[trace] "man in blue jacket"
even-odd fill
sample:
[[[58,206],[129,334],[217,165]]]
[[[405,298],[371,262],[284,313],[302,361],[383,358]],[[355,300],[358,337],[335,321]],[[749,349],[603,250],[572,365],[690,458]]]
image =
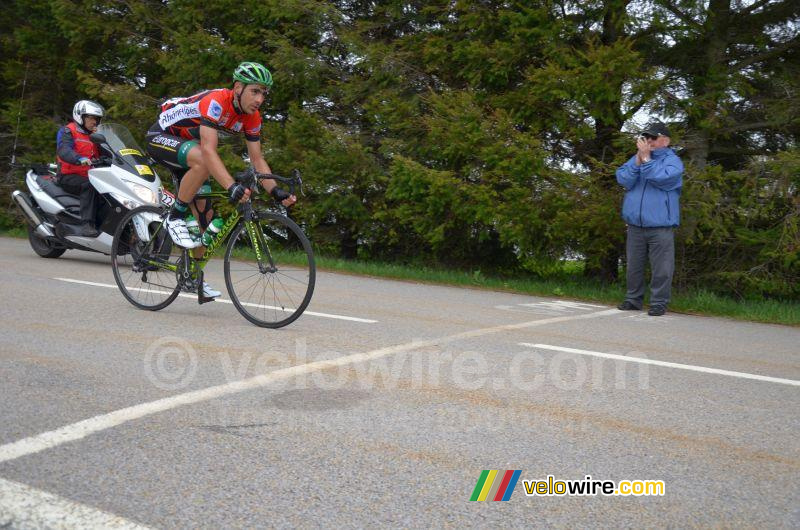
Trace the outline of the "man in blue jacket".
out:
[[[654,122],[646,126],[637,140],[637,153],[616,171],[617,180],[626,190],[621,214],[627,225],[627,241],[626,245],[627,263],[627,291],[625,300],[617,307],[621,310],[640,310],[643,305],[645,286],[644,279],[646,263],[649,256],[651,271],[649,316],[663,316],[670,299],[672,278],[674,270],[674,228],[679,225],[679,201],[682,185],[683,164],[670,145],[670,132],[662,122]]]

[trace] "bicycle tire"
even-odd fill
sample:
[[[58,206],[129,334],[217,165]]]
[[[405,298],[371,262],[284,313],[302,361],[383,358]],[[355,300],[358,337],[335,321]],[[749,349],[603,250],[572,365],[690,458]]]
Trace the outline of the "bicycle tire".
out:
[[[176,285],[172,288],[171,286],[159,285],[159,287],[171,289],[166,298],[158,302],[149,304],[142,301],[134,293],[144,291],[150,292],[149,289],[133,288],[127,285],[123,273],[124,266],[120,261],[126,256],[131,255],[131,242],[136,236],[128,228],[135,216],[145,213],[163,216],[163,211],[160,207],[145,205],[129,211],[121,220],[115,231],[111,253],[113,274],[118,287],[123,295],[131,304],[140,309],[155,311],[165,308],[177,298],[180,292],[180,284],[177,280],[175,272],[165,270],[164,277],[174,277]],[[161,225],[164,234],[161,247],[168,243],[169,245],[168,255],[174,245],[169,237],[165,227]],[[144,272],[143,277],[148,271],[138,271],[131,269],[137,274]],[[161,293],[161,291],[152,291],[152,293]]]
[[[241,300],[244,292],[237,292],[238,281],[232,276],[235,271],[232,267],[234,250],[244,235],[249,240],[245,222],[241,221],[234,229],[229,238],[224,258],[224,271],[226,286],[231,300],[239,312],[249,321],[257,326],[274,329],[286,326],[300,317],[309,304],[314,291],[316,270],[313,251],[310,242],[298,225],[287,217],[271,212],[257,212],[255,222],[268,242],[270,255],[274,261],[276,252],[291,251],[299,257],[300,265],[282,265],[274,271],[263,271],[245,259],[239,259],[235,262],[246,268],[244,274],[251,273],[249,278],[256,277],[254,285],[263,281],[263,289],[260,300],[267,302],[271,291],[271,305]],[[284,237],[276,237],[277,232],[285,232]],[[275,319],[268,319],[268,315],[273,315]],[[301,287],[302,281],[306,282],[305,287]]]

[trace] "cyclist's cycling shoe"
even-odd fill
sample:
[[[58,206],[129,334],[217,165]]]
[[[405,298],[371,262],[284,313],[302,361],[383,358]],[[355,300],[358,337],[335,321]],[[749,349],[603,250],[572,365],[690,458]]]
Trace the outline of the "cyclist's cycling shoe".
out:
[[[214,289],[206,282],[204,280],[203,285],[203,296],[209,298],[215,298],[220,296],[221,292]],[[197,291],[197,282],[194,280],[187,280],[182,286],[182,291],[194,293],[198,292]]]
[[[170,236],[175,244],[181,247],[189,249],[198,247],[202,244],[199,238],[194,237],[188,230],[185,219],[181,218],[174,218],[169,217],[165,222],[167,228]]]

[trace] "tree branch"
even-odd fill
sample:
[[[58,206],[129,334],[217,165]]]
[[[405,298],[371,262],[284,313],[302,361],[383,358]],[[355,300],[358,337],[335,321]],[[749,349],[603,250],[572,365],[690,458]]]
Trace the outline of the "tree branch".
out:
[[[772,0],[761,0],[756,2],[750,6],[739,12],[742,15],[747,15],[751,13],[761,7],[769,3]]]
[[[777,3],[769,4],[765,9],[760,12],[750,14],[746,16],[747,21],[746,24],[761,31],[764,26],[780,23],[784,23],[789,21],[800,12],[800,5],[795,1],[785,1]]]
[[[718,132],[725,133],[729,133],[752,130],[771,128],[783,123],[779,121],[762,121],[760,122],[744,123],[735,125],[730,127],[723,128],[717,129]]]
[[[800,38],[796,38],[772,49],[750,57],[745,58],[729,66],[729,71],[739,71],[753,64],[761,62],[772,58],[800,45]]]
[[[699,23],[681,11],[671,2],[667,0],[657,0],[656,4],[660,5],[669,11],[685,23],[690,26],[695,27],[700,27]]]

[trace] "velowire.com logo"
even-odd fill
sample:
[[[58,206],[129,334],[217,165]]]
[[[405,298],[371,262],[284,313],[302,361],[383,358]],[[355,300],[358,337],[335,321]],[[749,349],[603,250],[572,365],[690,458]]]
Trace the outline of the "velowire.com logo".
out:
[[[547,475],[547,480],[523,480],[525,497],[560,496],[631,496],[635,497],[648,496],[665,496],[666,486],[664,480],[642,479],[627,479],[616,482],[611,480],[597,480],[586,474],[582,480],[559,479],[552,475]],[[520,478],[521,470],[483,470],[473,491],[469,501],[509,501]]]

